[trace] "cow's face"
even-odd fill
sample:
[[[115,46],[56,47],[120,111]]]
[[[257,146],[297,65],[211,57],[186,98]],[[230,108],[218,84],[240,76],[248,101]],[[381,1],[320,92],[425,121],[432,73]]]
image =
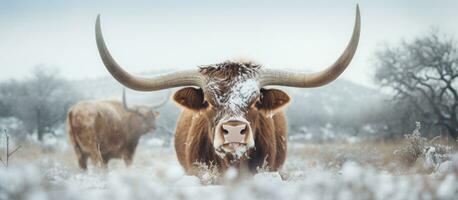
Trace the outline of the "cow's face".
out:
[[[136,106],[133,112],[134,116],[133,123],[134,123],[143,131],[140,131],[145,133],[153,131],[156,129],[156,119],[159,115],[159,112],[153,110],[149,107],[145,106]]]
[[[225,63],[229,66],[213,66],[202,68],[201,73],[206,76],[206,85],[202,88],[195,88],[189,87],[181,89],[174,94],[174,100],[181,105],[202,115],[207,119],[209,136],[216,153],[223,158],[230,155],[234,158],[239,159],[250,149],[255,147],[255,138],[259,116],[265,116],[270,117],[282,107],[288,103],[290,99],[288,95],[281,90],[261,88],[256,78],[257,72],[256,66],[230,65],[232,63]]]

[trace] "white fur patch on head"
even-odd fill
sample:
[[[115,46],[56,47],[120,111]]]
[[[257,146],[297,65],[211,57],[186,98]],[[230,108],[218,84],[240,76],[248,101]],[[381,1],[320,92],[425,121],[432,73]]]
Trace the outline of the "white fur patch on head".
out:
[[[233,85],[232,89],[228,93],[226,102],[224,102],[224,106],[228,109],[235,112],[235,114],[240,114],[239,112],[246,108],[251,101],[256,98],[260,95],[260,88],[259,84],[257,80],[253,78],[250,78],[237,83]]]
[[[226,112],[232,116],[239,116],[243,115],[243,112],[249,105],[253,100],[260,96],[260,86],[259,82],[257,78],[257,72],[252,69],[244,73],[240,71],[234,76],[232,76],[228,79],[221,78],[217,77],[207,77],[205,88],[206,91],[214,95],[213,97],[215,102],[218,106],[221,106],[222,110]],[[218,70],[227,70],[222,67],[218,67]],[[226,88],[223,92],[222,88]],[[243,63],[239,65],[244,66]]]

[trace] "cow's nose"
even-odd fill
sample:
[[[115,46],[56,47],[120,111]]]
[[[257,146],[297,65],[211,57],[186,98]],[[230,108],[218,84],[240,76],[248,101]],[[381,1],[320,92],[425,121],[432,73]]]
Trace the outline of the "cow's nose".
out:
[[[230,122],[225,122],[221,127],[225,141],[224,143],[245,143],[245,135],[247,131],[247,124],[243,122],[235,121],[228,121]]]

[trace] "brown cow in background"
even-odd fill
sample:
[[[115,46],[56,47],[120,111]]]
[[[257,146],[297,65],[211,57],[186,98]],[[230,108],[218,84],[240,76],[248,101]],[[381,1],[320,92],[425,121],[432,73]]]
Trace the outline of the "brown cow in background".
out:
[[[112,58],[104,42],[100,26],[100,16],[96,22],[96,39],[99,52],[105,66],[114,78],[127,87],[141,91],[155,91],[174,87],[193,86],[180,89],[174,95],[174,100],[184,108],[177,122],[175,138],[175,148],[179,162],[189,174],[194,174],[196,161],[210,165],[216,165],[222,172],[229,167],[249,170],[254,173],[261,167],[265,167],[270,170],[278,170],[284,162],[286,157],[286,121],[282,108],[290,101],[290,97],[281,90],[265,88],[269,86],[281,86],[306,88],[323,86],[333,81],[347,68],[355,53],[358,45],[360,33],[360,12],[357,6],[355,24],[352,37],[344,52],[331,66],[324,70],[316,73],[309,73],[293,72],[285,70],[264,68],[260,65],[249,62],[239,62],[229,61],[217,64],[202,66],[197,69],[179,71],[150,77],[140,77],[128,73]]]
[[[99,163],[105,169],[109,160],[113,158],[122,158],[128,167],[132,162],[136,147],[141,136],[156,129],[155,118],[160,114],[153,109],[160,107],[166,103],[168,98],[158,106],[151,107],[145,106],[135,106],[131,108],[128,107],[125,98],[125,92],[123,89],[123,102],[115,101],[86,101],[80,102],[70,108],[67,117],[67,129],[70,140],[74,148],[80,168],[87,169],[87,160],[89,156],[93,164]]]

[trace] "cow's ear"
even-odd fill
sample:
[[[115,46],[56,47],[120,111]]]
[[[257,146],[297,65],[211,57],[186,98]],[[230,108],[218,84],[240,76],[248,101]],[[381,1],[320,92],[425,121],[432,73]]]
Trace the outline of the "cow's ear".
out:
[[[269,111],[274,111],[279,109],[286,105],[290,102],[290,98],[289,95],[282,91],[277,89],[267,89],[261,88],[261,96],[260,100],[256,105],[258,109],[261,109]]]
[[[175,102],[186,108],[194,110],[198,110],[206,108],[208,104],[204,102],[204,94],[202,89],[197,89],[192,87],[189,87],[178,90],[174,95],[173,98]]]

